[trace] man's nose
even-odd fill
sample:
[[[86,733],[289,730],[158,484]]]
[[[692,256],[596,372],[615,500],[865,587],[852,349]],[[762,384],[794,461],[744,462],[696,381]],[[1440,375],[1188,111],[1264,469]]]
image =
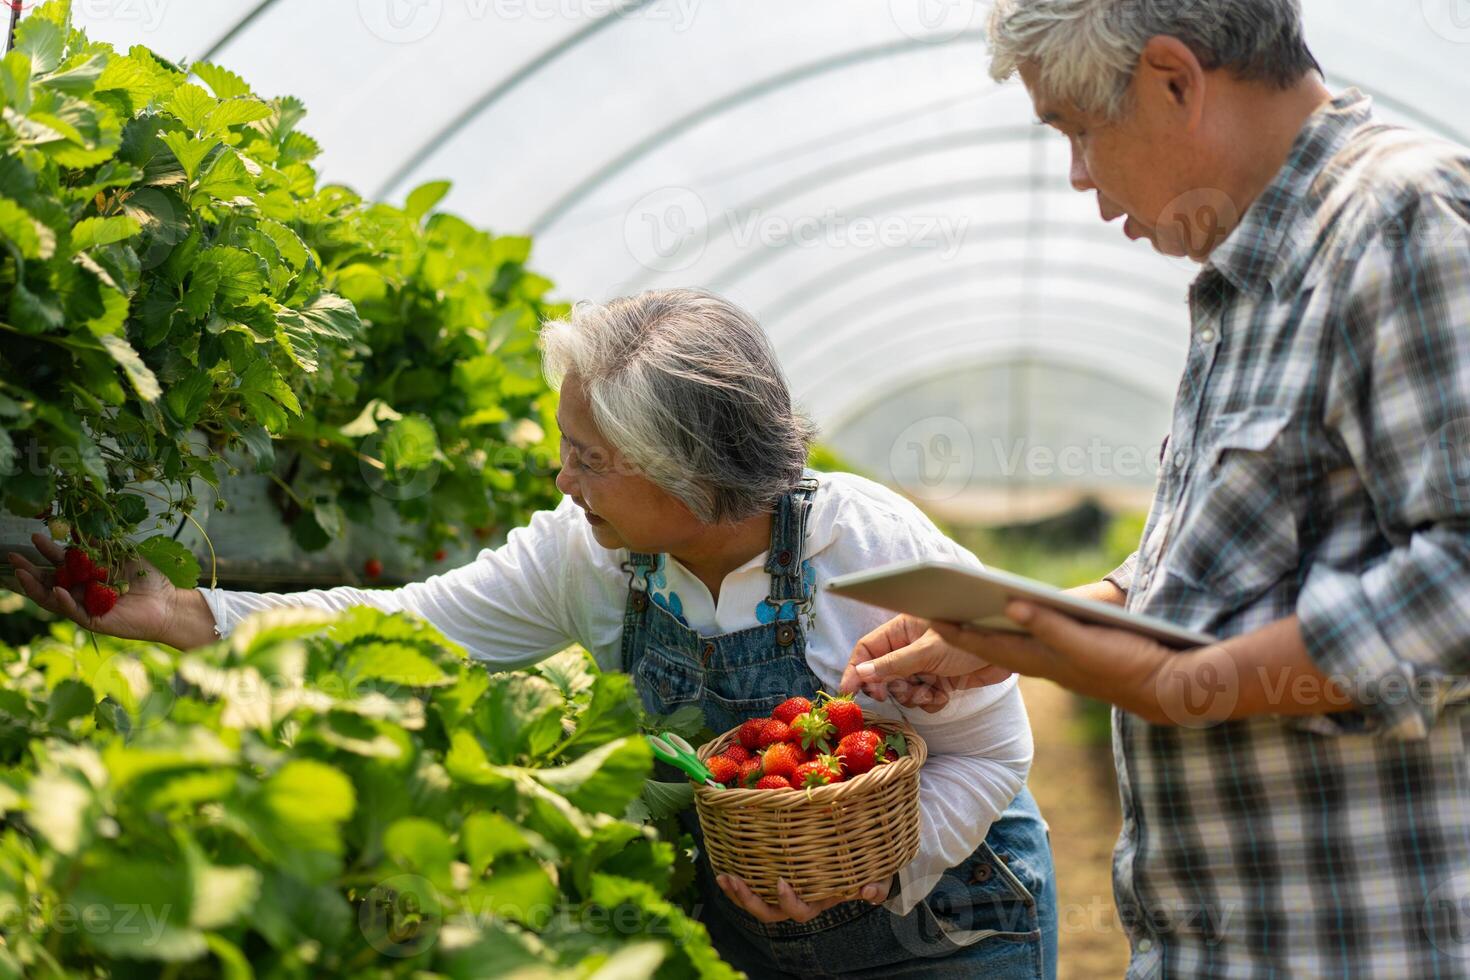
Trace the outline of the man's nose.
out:
[[[1069,180],[1074,189],[1080,192],[1086,192],[1096,190],[1085,160],[1085,157],[1074,140],[1072,147],[1071,162]]]

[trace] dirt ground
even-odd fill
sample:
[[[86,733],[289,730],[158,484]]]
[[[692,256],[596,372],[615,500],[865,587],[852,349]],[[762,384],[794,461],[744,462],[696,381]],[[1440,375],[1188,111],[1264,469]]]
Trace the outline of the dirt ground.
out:
[[[1088,746],[1080,733],[1075,697],[1046,681],[1023,679],[1022,686],[1034,733],[1035,757],[1028,783],[1049,825],[1058,879],[1059,947],[1059,980],[1094,980],[1121,977],[1127,965],[1128,949],[1113,905],[1110,874],[1112,849],[1121,825],[1111,752],[1107,745]]]

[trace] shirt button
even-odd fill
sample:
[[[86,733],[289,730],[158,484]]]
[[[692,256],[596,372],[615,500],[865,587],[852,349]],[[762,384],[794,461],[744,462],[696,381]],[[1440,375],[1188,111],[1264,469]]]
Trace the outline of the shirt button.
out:
[[[1140,953],[1147,953],[1154,947],[1150,939],[1142,939],[1137,943],[1137,948]]]
[[[1173,461],[1175,468],[1182,468],[1187,460],[1187,456],[1183,451],[1179,451],[1173,456]]]
[[[1202,330],[1199,335],[1200,340],[1205,344],[1209,344],[1214,342],[1216,338],[1216,334],[1213,329],[1207,327]]]

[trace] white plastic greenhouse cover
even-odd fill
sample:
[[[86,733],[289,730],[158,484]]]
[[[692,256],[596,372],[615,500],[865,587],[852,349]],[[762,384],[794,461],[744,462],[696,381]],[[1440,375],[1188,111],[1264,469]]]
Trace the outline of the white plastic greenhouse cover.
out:
[[[1161,258],[1098,221],[1093,201],[1068,187],[1066,141],[1037,125],[1023,89],[989,81],[982,30],[989,4],[952,0],[73,0],[78,21],[92,36],[124,47],[140,42],[173,59],[217,61],[243,75],[260,94],[296,94],[311,110],[306,127],[324,146],[322,177],[397,200],[422,181],[449,178],[455,187],[443,206],[497,232],[534,234],[533,266],[556,281],[561,297],[599,299],[660,285],[702,285],[748,306],[769,329],[799,397],[840,445],[877,469],[901,468],[904,429],[917,419],[958,418],[1050,446],[1082,445],[1099,436],[1111,444],[1158,447],[1186,345],[1185,291],[1194,266]],[[1380,115],[1470,142],[1470,3],[1465,0],[1305,0],[1309,39],[1334,88],[1356,85],[1375,97]],[[972,446],[981,471],[994,470],[1006,452]],[[1003,408],[1012,421],[999,429],[992,419]]]

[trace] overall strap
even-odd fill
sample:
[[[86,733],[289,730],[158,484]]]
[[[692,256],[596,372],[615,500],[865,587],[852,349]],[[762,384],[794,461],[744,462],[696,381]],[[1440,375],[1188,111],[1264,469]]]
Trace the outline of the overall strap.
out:
[[[658,566],[659,556],[655,554],[630,552],[627,559],[620,566],[627,573],[630,610],[632,614],[641,614],[647,606],[649,600],[648,593],[649,586],[648,577]],[[641,576],[643,583],[641,589],[635,582]]]
[[[771,542],[765,569],[771,576],[771,590],[769,598],[778,606],[784,601],[805,599],[802,563],[807,519],[811,508],[811,499],[818,486],[816,479],[807,478],[780,500],[773,522]]]

